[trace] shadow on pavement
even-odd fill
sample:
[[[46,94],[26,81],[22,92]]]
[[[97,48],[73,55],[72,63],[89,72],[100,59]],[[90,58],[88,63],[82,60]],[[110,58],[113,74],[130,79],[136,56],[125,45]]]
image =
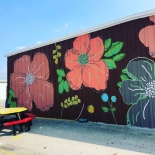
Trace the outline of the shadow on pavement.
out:
[[[39,118],[35,118],[33,121],[33,125],[28,133],[58,138],[65,139],[82,142],[94,144],[104,146],[113,147],[115,148],[127,150],[152,154],[155,152],[155,146],[154,148],[155,142],[154,140],[155,136],[155,129],[150,129],[134,127],[125,126],[111,125],[106,125],[108,124],[89,122],[85,123],[81,123],[77,121],[64,120],[54,119]],[[8,130],[11,129],[10,132],[7,132],[3,131],[0,136],[8,136],[12,135],[12,128],[4,128]]]

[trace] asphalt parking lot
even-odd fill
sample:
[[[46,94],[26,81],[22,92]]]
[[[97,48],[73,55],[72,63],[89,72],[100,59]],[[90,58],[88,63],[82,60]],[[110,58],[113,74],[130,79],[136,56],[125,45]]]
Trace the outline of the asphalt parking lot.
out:
[[[77,121],[40,118],[35,118],[33,122],[33,126],[32,126],[30,131],[13,136],[12,132],[12,128],[1,128],[0,133],[0,155],[61,155],[120,155],[138,155],[155,154],[155,129],[151,129],[132,127],[127,126],[109,125],[101,123],[88,122],[86,123],[81,123]]]

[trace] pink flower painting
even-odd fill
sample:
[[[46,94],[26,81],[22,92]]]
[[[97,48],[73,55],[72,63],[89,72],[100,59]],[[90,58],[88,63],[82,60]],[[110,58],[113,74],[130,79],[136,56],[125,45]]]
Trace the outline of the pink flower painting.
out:
[[[21,107],[22,106],[28,108],[29,111],[31,111],[33,107],[32,105],[32,101],[34,101],[36,108],[40,109],[42,111],[50,110],[48,109],[53,106],[54,100],[54,90],[53,85],[52,83],[47,81],[49,78],[49,63],[47,58],[45,54],[41,53],[36,53],[33,58],[33,61],[30,60],[30,56],[29,55],[25,55],[18,59],[14,62],[14,71],[10,76],[11,82],[10,80],[10,85],[11,89],[13,89],[15,93],[15,97],[17,98],[17,105]]]

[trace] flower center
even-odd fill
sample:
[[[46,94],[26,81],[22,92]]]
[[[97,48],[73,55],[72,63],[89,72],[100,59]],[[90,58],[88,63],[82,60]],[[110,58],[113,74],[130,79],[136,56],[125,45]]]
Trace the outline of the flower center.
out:
[[[83,54],[78,57],[78,62],[83,65],[87,64],[88,62],[88,56],[85,54]]]
[[[33,83],[35,78],[34,77],[32,74],[28,74],[26,77],[26,84],[29,85]]]
[[[147,96],[154,98],[155,98],[155,80],[152,81],[146,84],[145,91]]]

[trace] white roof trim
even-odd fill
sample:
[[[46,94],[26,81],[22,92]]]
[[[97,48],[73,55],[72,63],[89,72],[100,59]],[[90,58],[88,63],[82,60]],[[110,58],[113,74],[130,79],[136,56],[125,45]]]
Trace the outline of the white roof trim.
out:
[[[7,80],[0,80],[0,83],[7,83]]]
[[[19,50],[17,50],[17,51],[6,54],[3,56],[7,57],[17,54],[21,53],[34,49],[42,47],[48,45],[59,42],[65,40],[73,38],[81,35],[84,34],[93,32],[103,29],[117,25],[123,23],[134,20],[141,18],[147,17],[153,15],[155,15],[155,9],[154,9],[152,10],[151,10],[135,14],[134,14],[130,16],[128,16],[124,18],[118,19],[120,20],[115,20],[111,22],[105,23],[107,24],[102,24],[92,28],[87,29],[83,31],[81,31],[77,33],[75,33],[71,35],[69,35],[56,39],[43,43],[42,43]]]

